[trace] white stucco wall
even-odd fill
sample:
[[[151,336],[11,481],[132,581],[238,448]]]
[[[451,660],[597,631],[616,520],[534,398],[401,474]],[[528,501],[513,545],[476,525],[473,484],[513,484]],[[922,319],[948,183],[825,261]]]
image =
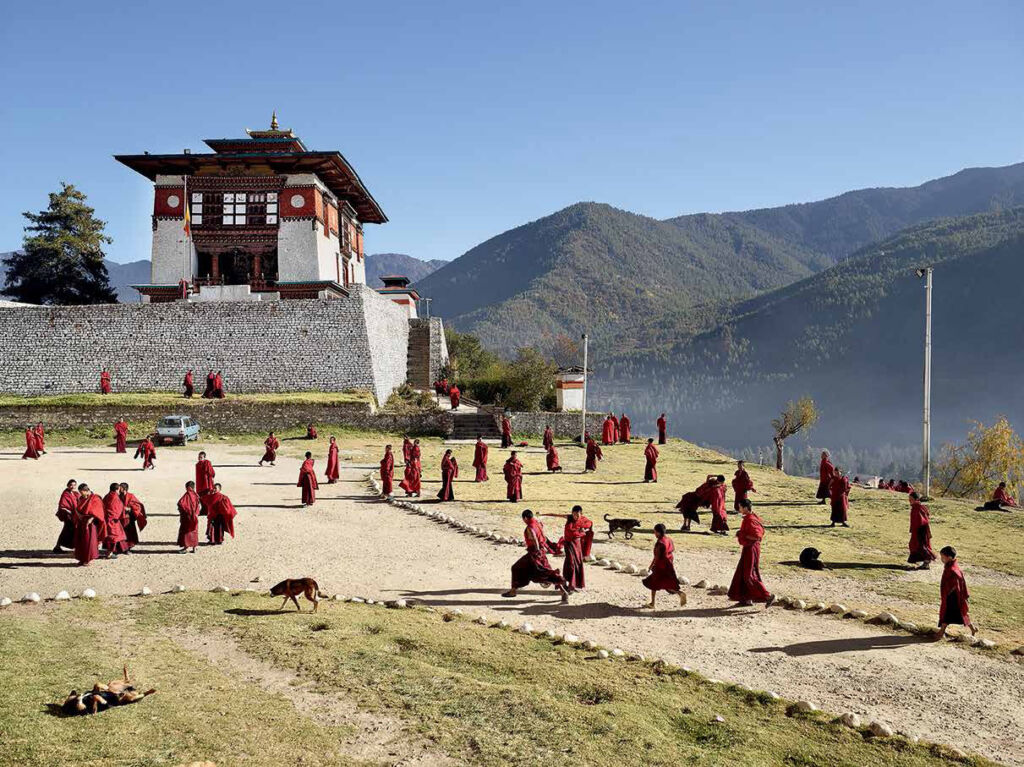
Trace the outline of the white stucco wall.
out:
[[[287,220],[279,222],[278,243],[278,267],[279,279],[284,282],[322,279],[319,275],[318,260],[314,256],[317,252],[318,245],[316,238],[324,239],[321,232],[314,232],[311,220]]]
[[[185,250],[185,238],[182,219],[158,219],[153,234],[151,273],[151,284],[177,284],[183,277],[190,279],[197,269],[194,248],[190,256],[191,262],[187,275],[184,268]]]

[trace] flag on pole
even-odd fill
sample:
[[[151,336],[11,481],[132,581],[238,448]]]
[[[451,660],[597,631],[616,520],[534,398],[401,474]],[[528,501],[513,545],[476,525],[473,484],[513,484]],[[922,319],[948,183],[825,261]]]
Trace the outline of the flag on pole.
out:
[[[191,236],[190,225],[191,224],[190,209],[187,190],[187,179],[185,185],[184,198],[185,196],[184,205],[184,223],[183,230],[187,238]]]

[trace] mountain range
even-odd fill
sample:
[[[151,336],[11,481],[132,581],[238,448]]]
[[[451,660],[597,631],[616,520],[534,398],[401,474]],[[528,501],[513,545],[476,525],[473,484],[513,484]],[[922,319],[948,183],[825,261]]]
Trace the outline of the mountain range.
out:
[[[440,260],[434,260],[424,261],[408,255],[396,253],[381,253],[366,255],[366,282],[370,287],[377,288],[384,286],[379,277],[387,275],[401,275],[406,277],[413,283],[417,283],[422,279],[448,262]]]

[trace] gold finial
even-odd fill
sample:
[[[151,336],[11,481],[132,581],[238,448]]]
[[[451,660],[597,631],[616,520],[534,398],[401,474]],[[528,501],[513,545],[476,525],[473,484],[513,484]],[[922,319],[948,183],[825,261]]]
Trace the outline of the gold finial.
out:
[[[270,126],[270,130],[278,130],[278,123],[276,115],[276,109],[272,111],[272,116]]]

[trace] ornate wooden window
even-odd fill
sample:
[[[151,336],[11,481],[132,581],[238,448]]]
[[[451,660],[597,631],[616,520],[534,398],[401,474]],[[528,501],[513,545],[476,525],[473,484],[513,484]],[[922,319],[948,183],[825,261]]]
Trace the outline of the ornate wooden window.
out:
[[[233,228],[240,226],[276,226],[278,222],[278,192],[195,192],[190,195],[192,224],[196,226]]]

